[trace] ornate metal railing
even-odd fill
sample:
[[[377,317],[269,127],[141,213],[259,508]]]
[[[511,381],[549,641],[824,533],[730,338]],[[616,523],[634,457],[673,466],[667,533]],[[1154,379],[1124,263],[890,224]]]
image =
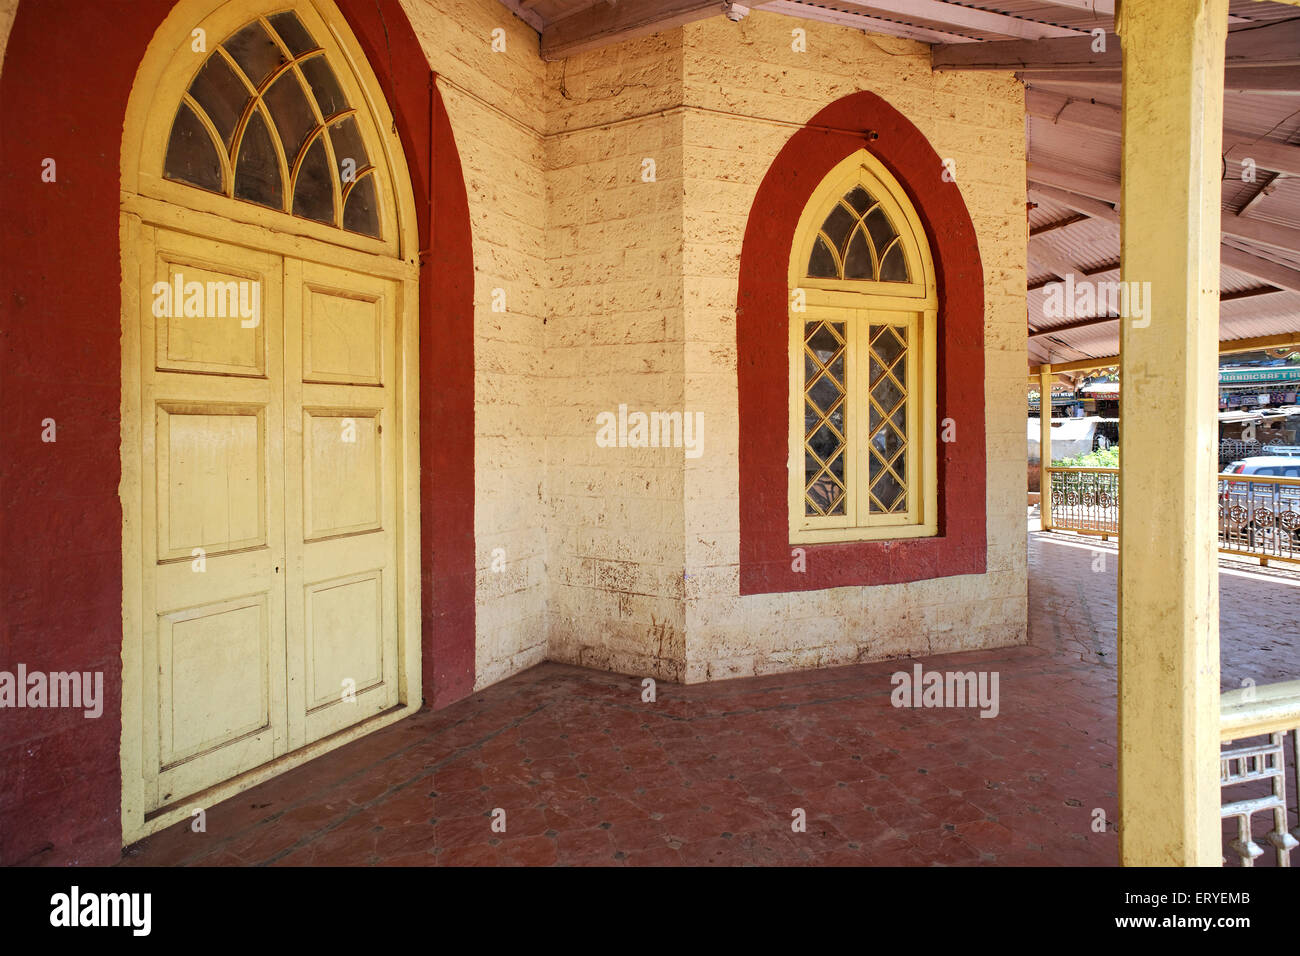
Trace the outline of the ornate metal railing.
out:
[[[1266,476],[1224,475],[1219,480],[1219,551],[1258,557],[1265,565],[1270,559],[1300,563],[1300,478]]]
[[[1043,470],[1049,477],[1050,495],[1043,495],[1041,509],[1044,529],[1051,528],[1107,536],[1118,534],[1119,510],[1119,468],[1067,468],[1049,467]]]
[[[1218,484],[1218,547],[1221,552],[1256,557],[1265,565],[1271,560],[1300,563],[1300,478],[1257,475],[1221,475]],[[1043,530],[1066,530],[1106,537],[1119,535],[1119,468],[1066,468],[1053,466],[1044,469],[1050,493],[1042,497],[1041,512]]]
[[[1236,819],[1236,838],[1228,840],[1226,850],[1237,857],[1241,866],[1251,866],[1266,851],[1253,839],[1252,824],[1255,813],[1272,813],[1272,827],[1264,837],[1275,853],[1277,866],[1290,866],[1290,852],[1300,844],[1300,826],[1288,830],[1288,812],[1298,810],[1297,795],[1300,791],[1288,788],[1288,770],[1285,754],[1285,739],[1290,736],[1293,777],[1300,755],[1300,680],[1257,687],[1245,687],[1221,695],[1220,735],[1222,744],[1240,744],[1220,748],[1220,778],[1224,799],[1221,804],[1221,819]],[[1229,788],[1241,788],[1232,793],[1237,799],[1228,800]]]

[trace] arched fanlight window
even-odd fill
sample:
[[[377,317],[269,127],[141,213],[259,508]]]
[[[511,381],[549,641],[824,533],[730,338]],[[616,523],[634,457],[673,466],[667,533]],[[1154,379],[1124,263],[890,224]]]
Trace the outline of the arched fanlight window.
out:
[[[901,237],[881,205],[862,185],[856,185],[838,200],[821,225],[808,262],[807,275],[814,278],[908,282],[909,278]]]
[[[293,11],[286,11],[254,19],[225,39],[203,62],[184,93],[173,120],[163,168],[164,178],[369,237],[381,238],[377,174],[359,127],[355,108],[348,101],[325,52]]]
[[[933,535],[937,530],[935,450],[935,332],[937,299],[928,244],[918,217],[897,180],[864,149],[837,166],[816,189],[801,218],[790,258],[791,310],[790,526],[793,543]]]

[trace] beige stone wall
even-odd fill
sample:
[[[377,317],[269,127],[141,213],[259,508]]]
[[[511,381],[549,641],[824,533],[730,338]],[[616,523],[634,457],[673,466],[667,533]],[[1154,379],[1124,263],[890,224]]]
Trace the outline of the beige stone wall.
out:
[[[545,659],[547,600],[544,411],[547,401],[543,355],[547,290],[544,236],[545,206],[543,111],[544,63],[539,59],[536,33],[494,0],[401,0],[436,74],[463,165],[470,212],[475,268],[475,487],[442,490],[447,496],[474,494],[476,541],[476,687],[491,684]],[[492,51],[492,30],[505,30],[505,52]],[[506,312],[493,312],[493,293],[503,289]],[[438,388],[438,382],[423,382],[422,388]]]
[[[566,662],[669,679],[682,679],[684,660],[682,450],[597,446],[597,417],[601,412],[681,411],[683,401],[681,31],[671,31],[550,64],[547,75],[547,260],[551,285],[545,352],[551,393],[546,418],[549,507],[550,657]]]
[[[535,35],[491,0],[403,0],[441,82],[467,176],[476,263],[476,514],[478,562],[477,684],[482,687],[547,657],[594,667],[692,681],[1024,641],[1026,606],[1022,500],[1025,247],[1023,89],[1007,74],[931,74],[923,45],[757,12],[738,24],[719,17],[548,64],[539,61]],[[750,206],[766,169],[795,128],[833,100],[862,88],[876,91],[916,123],[942,157],[951,157],[981,241],[987,304],[988,574],[912,584],[745,597],[738,596],[737,423],[735,312],[739,253]],[[632,411],[704,411],[704,455],[688,460],[680,449],[597,447],[597,416],[622,404]],[[491,53],[490,32],[497,25],[507,30],[507,53]],[[807,30],[808,53],[791,50],[792,28]],[[491,312],[493,288],[506,289],[508,312]],[[497,548],[504,550],[507,571],[491,571]],[[655,182],[642,181],[645,159],[655,163]]]
[[[711,444],[707,455],[685,464],[687,681],[698,681],[907,655],[1021,643],[1026,639],[1026,563],[1023,500],[1024,436],[1023,383],[1026,358],[1023,87],[1008,74],[930,73],[928,50],[921,44],[757,12],[738,24],[716,17],[683,28],[685,174],[684,255],[686,405],[706,412]],[[986,417],[988,464],[988,573],[898,585],[739,597],[737,414],[735,315],[739,255],[749,210],[763,175],[794,129],[775,121],[804,122],[831,101],[865,88],[879,94],[916,124],[942,157],[955,159],[956,177],[978,233],[986,286]],[[793,52],[791,30],[797,26],[807,31],[807,53]]]

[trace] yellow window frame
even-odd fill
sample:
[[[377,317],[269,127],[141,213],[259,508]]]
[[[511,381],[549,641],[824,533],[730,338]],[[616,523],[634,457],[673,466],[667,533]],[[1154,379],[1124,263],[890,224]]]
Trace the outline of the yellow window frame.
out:
[[[919,217],[895,178],[867,150],[860,150],[836,166],[817,187],[802,213],[789,262],[789,327],[790,408],[788,461],[790,541],[795,544],[923,537],[937,535],[937,296],[932,257]],[[820,321],[844,323],[846,345],[845,482],[847,497],[843,515],[807,515],[805,505],[805,324]],[[908,270],[908,283],[808,278],[809,256],[824,221],[839,200],[860,184],[877,200],[898,232]],[[888,324],[906,332],[905,376],[907,441],[903,454],[905,458],[906,511],[874,514],[868,505],[870,493],[869,346],[870,328]]]

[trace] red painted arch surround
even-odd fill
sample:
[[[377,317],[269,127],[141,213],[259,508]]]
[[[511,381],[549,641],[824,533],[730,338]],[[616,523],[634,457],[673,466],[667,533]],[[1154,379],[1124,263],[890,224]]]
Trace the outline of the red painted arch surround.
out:
[[[69,709],[6,710],[0,719],[0,840],[0,863],[112,863],[121,847],[120,794],[122,598],[120,475],[120,345],[119,159],[124,115],[139,63],[173,0],[134,0],[129,4],[81,0],[26,0],[19,4],[0,75],[0,288],[0,443],[0,669],[103,671],[103,715],[95,720]],[[470,694],[474,680],[474,583],[473,466],[473,268],[468,201],[454,138],[427,59],[397,0],[336,0],[368,58],[395,116],[416,196],[421,254],[420,312],[423,679],[425,700],[438,707]],[[41,181],[42,162],[56,159],[57,181]],[[46,418],[56,422],[56,442],[40,440]]]
[[[737,309],[739,435],[740,593],[749,594],[885,584],[986,571],[986,463],[984,406],[984,306],[983,275],[975,230],[955,182],[944,182],[942,160],[912,123],[875,93],[859,91],[825,107],[788,141],[764,177],[752,206],[742,248]],[[899,181],[918,213],[933,251],[938,283],[937,419],[953,418],[957,441],[938,444],[938,536],[926,538],[797,545],[805,549],[806,571],[794,571],[788,519],[788,282],[786,266],[800,215],[818,184],[838,163],[865,146]]]

